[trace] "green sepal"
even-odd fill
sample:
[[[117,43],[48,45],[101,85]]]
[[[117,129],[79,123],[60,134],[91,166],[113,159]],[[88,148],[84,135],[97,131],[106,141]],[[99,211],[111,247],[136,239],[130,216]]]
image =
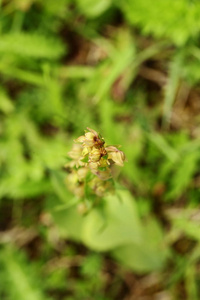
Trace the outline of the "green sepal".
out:
[[[88,163],[89,159],[89,155],[88,154],[80,161],[87,163]]]
[[[102,171],[106,171],[107,169],[107,167],[98,167],[98,170]]]

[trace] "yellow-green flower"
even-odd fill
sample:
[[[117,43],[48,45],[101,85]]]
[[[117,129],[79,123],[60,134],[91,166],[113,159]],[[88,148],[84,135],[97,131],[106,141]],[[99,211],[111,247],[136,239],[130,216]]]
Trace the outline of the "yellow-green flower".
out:
[[[66,179],[66,182],[70,190],[78,197],[84,197],[84,194],[87,189],[85,189],[86,185],[91,188],[91,193],[93,193],[100,197],[101,197],[108,191],[113,191],[113,182],[108,180],[112,178],[111,167],[113,165],[123,166],[125,159],[125,154],[121,151],[115,146],[105,146],[105,142],[103,138],[94,130],[87,127],[85,134],[76,139],[72,149],[68,154],[71,160],[66,166],[71,169],[71,170]],[[96,175],[97,177],[92,176],[92,174]]]
[[[72,172],[68,174],[65,180],[67,186],[70,191],[75,194],[78,198],[82,198],[84,195],[84,182],[80,181],[79,178],[78,174],[76,170],[72,170]]]
[[[83,150],[82,146],[79,144],[73,144],[72,150],[68,152],[68,155],[72,160],[64,166],[68,167],[72,167],[71,168],[75,166],[78,168],[79,166],[83,166],[85,165],[83,161],[82,163],[82,159],[84,158],[83,153],[82,155]]]
[[[119,166],[123,166],[124,164],[125,158],[125,154],[114,146],[109,146],[105,148],[107,152],[108,156],[108,159],[112,160],[115,164]]]
[[[104,139],[100,137],[96,131],[87,127],[88,132],[87,130],[85,134],[86,135],[81,136],[74,141],[76,142],[83,143],[81,144],[85,147],[94,147],[99,148],[103,146],[105,142],[104,143]]]
[[[102,181],[100,178],[96,177],[89,183],[90,188],[92,189],[94,193],[100,197],[101,197],[108,193],[112,193],[114,190],[114,189],[113,185],[111,181]]]

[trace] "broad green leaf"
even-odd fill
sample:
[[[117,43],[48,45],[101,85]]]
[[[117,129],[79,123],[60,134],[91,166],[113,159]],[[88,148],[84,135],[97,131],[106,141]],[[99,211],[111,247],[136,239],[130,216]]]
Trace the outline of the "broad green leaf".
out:
[[[167,249],[164,248],[163,243],[163,239],[161,230],[159,225],[154,219],[150,219],[144,224],[143,233],[143,240],[139,243],[131,243],[121,246],[113,251],[112,252],[115,258],[116,258],[126,266],[138,272],[147,272],[157,270],[163,267],[167,253]]]
[[[77,207],[73,207],[60,210],[55,202],[51,207],[51,211],[53,216],[63,235],[80,240],[85,244],[93,249],[101,251],[112,249],[122,244],[125,244],[131,241],[138,243],[140,243],[142,236],[142,226],[139,219],[137,211],[137,207],[133,199],[127,191],[121,190],[117,192],[119,193],[119,198],[115,196],[108,196],[105,200],[105,207],[103,213],[98,207],[91,210],[88,214],[84,216],[79,213]]]
[[[82,240],[82,229],[84,225],[84,222],[86,217],[81,215],[78,211],[77,206],[66,207],[62,206],[61,208],[60,203],[57,203],[57,199],[53,197],[51,197],[48,201],[47,206],[48,204],[48,209],[51,213],[55,221],[56,225],[57,225],[62,236],[66,238],[71,238],[75,240],[80,241]],[[73,200],[75,198],[72,198],[72,202]]]
[[[109,196],[105,198],[104,218],[98,208],[93,210],[85,219],[83,230],[83,242],[87,244],[90,247],[96,250],[105,251],[130,242],[140,243],[142,236],[142,230],[140,221],[138,215],[137,207],[134,200],[128,192],[123,190],[118,191],[119,197],[113,196]]]

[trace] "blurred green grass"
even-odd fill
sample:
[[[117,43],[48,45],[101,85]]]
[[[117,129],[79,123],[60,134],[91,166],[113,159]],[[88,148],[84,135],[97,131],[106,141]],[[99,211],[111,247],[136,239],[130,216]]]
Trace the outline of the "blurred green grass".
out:
[[[17,0],[13,1],[1,1],[0,26],[0,179],[0,283],[0,299],[93,299],[98,300],[139,298],[145,296],[150,299],[162,292],[166,299],[183,299],[196,300],[200,298],[199,279],[199,239],[200,233],[199,212],[200,186],[199,182],[200,134],[200,92],[199,88],[200,53],[199,49],[200,13],[198,1],[179,0],[155,1],[154,6],[150,1],[138,0],[120,1],[62,0],[58,1]],[[134,225],[135,231],[145,236],[140,245],[120,244],[104,254],[97,251],[111,249],[100,243],[94,227],[103,221],[96,211],[88,219],[80,220],[74,208],[66,209],[74,198],[62,184],[64,177],[63,166],[74,139],[82,134],[86,127],[93,128],[102,134],[108,144],[121,144],[128,160],[119,177],[119,184],[129,190],[129,196],[122,196],[134,206],[135,218],[125,233],[129,232],[137,218],[142,225]],[[108,222],[105,236],[111,244],[124,236],[108,230],[114,226]],[[153,283],[159,287],[153,295],[148,292],[143,280],[158,276]],[[109,216],[117,216],[123,223],[127,216],[118,203]],[[130,286],[134,284],[133,275],[138,281],[140,292],[136,296]],[[163,258],[158,256],[162,249],[167,255]],[[35,232],[28,238],[30,228]],[[82,220],[86,229],[82,234]],[[100,278],[94,278],[97,272]],[[131,278],[127,285],[127,276]]]

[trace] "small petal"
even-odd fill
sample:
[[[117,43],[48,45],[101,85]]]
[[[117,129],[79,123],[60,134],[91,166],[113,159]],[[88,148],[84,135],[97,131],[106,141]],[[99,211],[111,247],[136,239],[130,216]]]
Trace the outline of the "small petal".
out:
[[[88,127],[87,126],[87,130],[94,134],[96,136],[98,136],[98,133],[94,130]]]
[[[89,142],[89,140],[93,141],[95,136],[94,134],[90,132],[86,132],[85,135],[85,140],[86,138]]]
[[[77,159],[81,156],[82,150],[82,148],[80,144],[73,144],[72,150],[68,152],[68,156],[73,159]]]
[[[83,136],[85,135],[81,136],[74,140],[76,142],[77,142],[81,143],[85,141],[85,136]]]

